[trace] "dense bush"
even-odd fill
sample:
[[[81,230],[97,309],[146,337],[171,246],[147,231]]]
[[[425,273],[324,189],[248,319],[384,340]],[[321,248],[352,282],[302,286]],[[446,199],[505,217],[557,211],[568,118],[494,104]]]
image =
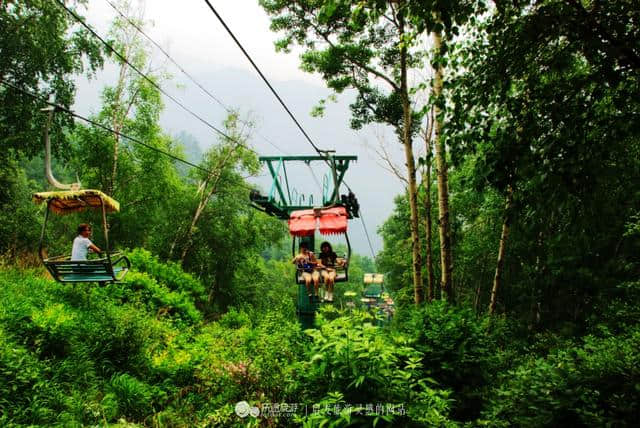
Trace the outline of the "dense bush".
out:
[[[488,410],[484,415],[486,423],[493,426],[523,426],[527,427],[550,426],[630,426],[636,424],[640,400],[640,330],[636,327],[630,334],[618,337],[585,337],[582,343],[553,352],[545,358],[530,358],[514,369],[508,371],[501,376],[501,383],[495,391]]]
[[[394,322],[394,327],[408,336],[417,350],[423,354],[421,369],[422,374],[432,378],[445,387],[453,390],[453,413],[458,420],[473,420],[478,416],[482,406],[482,396],[501,362],[503,350],[499,338],[506,339],[503,323],[500,319],[479,318],[471,309],[450,305],[443,301],[435,301],[420,308],[408,307],[399,312]]]
[[[197,280],[183,273],[177,265],[164,266],[148,252],[136,250],[133,256],[139,263],[123,283],[101,287],[90,284],[72,286],[59,284],[45,278],[42,271],[0,270],[0,425],[63,425],[134,424],[148,426],[334,426],[455,426],[462,423],[491,426],[620,426],[633,424],[638,409],[640,376],[640,331],[636,323],[635,283],[626,283],[591,324],[592,335],[573,339],[546,331],[530,334],[507,330],[504,319],[478,316],[471,310],[437,301],[419,308],[401,307],[392,323],[381,327],[374,315],[356,308],[345,310],[326,305],[317,319],[317,329],[301,331],[290,297],[271,295],[270,308],[257,310],[251,306],[232,307],[215,321],[206,321],[198,309],[192,291],[202,289]],[[259,419],[239,419],[233,408],[241,400],[263,411]],[[295,403],[301,407],[293,414],[268,414],[268,408],[276,403]]]
[[[133,272],[127,275],[125,283],[117,284],[109,288],[109,295],[120,298],[124,302],[129,302],[146,306],[147,310],[155,312],[159,318],[166,316],[177,321],[183,321],[190,324],[200,321],[202,317],[201,313],[197,310],[192,297],[186,292],[182,291],[172,291],[167,287],[146,273]]]
[[[126,254],[137,271],[148,273],[159,283],[174,291],[187,293],[198,303],[202,303],[206,302],[206,294],[205,289],[202,283],[191,275],[185,272],[175,263],[168,261],[161,261],[150,252],[141,248],[136,248]]]
[[[151,378],[153,374],[146,357],[155,342],[168,330],[174,329],[171,325],[161,323],[131,304],[124,304],[109,297],[106,289],[61,285],[36,276],[36,272],[30,272],[26,275],[2,271],[0,275],[0,304],[0,331],[3,337],[0,353],[0,410],[2,423],[36,424],[73,423],[93,424],[119,416],[139,418],[148,411],[134,407],[142,402],[136,398],[137,390],[120,389],[118,395],[108,396],[114,380],[128,372],[130,377]],[[150,391],[154,388],[141,381],[140,388]]]
[[[420,369],[424,356],[409,344],[405,337],[392,335],[376,325],[376,320],[367,312],[354,311],[329,321],[320,321],[319,329],[306,331],[313,340],[309,350],[309,360],[304,364],[301,392],[306,401],[316,403],[321,411],[311,415],[304,421],[311,426],[320,425],[330,422],[334,426],[378,424],[410,426],[415,425],[444,426],[449,425],[448,415],[449,407],[448,392],[440,389],[433,379],[421,377]],[[342,410],[335,411],[336,406]],[[389,405],[393,410],[388,412]]]

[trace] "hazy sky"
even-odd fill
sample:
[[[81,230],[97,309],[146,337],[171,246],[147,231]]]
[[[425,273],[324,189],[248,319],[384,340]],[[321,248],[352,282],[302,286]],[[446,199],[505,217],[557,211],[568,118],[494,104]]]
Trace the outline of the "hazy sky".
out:
[[[323,149],[335,149],[340,154],[356,154],[360,159],[349,170],[345,179],[358,197],[376,253],[383,247],[376,230],[392,212],[394,195],[402,192],[402,183],[380,166],[381,162],[375,152],[380,136],[385,137],[392,156],[402,165],[402,150],[389,130],[378,126],[355,132],[349,128],[350,112],[348,106],[353,95],[339,96],[337,104],[329,104],[324,118],[313,118],[309,114],[313,106],[329,93],[320,77],[300,71],[298,53],[276,53],[273,44],[278,36],[269,30],[269,19],[256,0],[213,1],[212,3],[283,98],[315,142]],[[240,109],[258,122],[257,132],[287,152],[294,154],[314,154],[313,150],[208,8],[203,0],[180,1],[146,0],[144,17],[153,23],[146,32],[166,49],[181,66],[228,106]],[[163,85],[166,90],[216,126],[224,119],[225,111],[188,80],[176,67],[166,61],[160,52],[154,52],[154,64],[163,65],[175,78]],[[185,131],[195,136],[204,148],[219,141],[211,130],[166,98],[161,123],[164,130],[173,135]],[[91,80],[80,79],[76,107],[80,114],[96,112],[100,107],[99,94],[103,86],[114,84],[115,66],[108,66]],[[84,13],[89,23],[103,36],[115,14],[106,0],[90,0]],[[314,199],[318,201],[320,192],[308,168],[299,168],[289,176],[300,193],[315,193]],[[370,254],[361,222],[357,220],[351,223],[349,232],[355,251],[364,254]],[[266,155],[282,154],[257,134],[251,144],[260,153]],[[320,182],[326,170],[319,165],[314,169]],[[268,184],[263,177],[254,181],[264,186]]]

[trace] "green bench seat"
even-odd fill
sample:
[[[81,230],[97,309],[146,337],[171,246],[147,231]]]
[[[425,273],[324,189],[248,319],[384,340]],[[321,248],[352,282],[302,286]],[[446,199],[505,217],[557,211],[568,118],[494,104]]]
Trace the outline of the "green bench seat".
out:
[[[115,254],[108,258],[103,258],[95,260],[79,261],[71,261],[68,257],[62,258],[48,259],[44,260],[44,264],[55,280],[60,282],[71,283],[94,282],[104,283],[121,281],[130,269],[130,261],[124,256]]]

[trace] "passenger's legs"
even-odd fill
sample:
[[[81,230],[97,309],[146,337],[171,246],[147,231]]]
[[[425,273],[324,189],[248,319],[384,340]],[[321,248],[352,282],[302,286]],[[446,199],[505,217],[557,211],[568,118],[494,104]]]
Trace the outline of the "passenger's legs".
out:
[[[333,302],[333,297],[335,282],[336,276],[337,274],[335,270],[331,270],[329,273],[328,278],[328,285],[327,285],[329,292],[329,300]]]
[[[319,283],[320,275],[320,274],[317,270],[313,272],[312,277],[314,284],[314,293],[317,297],[318,293]]]
[[[310,273],[306,272],[302,272],[302,276],[305,282],[306,289],[309,297],[310,296],[312,295],[311,284],[312,278]]]

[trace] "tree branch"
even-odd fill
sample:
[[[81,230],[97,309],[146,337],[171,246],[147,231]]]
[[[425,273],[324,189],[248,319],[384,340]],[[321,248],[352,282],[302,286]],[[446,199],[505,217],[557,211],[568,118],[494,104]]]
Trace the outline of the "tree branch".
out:
[[[379,145],[380,150],[376,149],[375,150],[377,154],[388,166],[380,165],[384,169],[394,174],[397,178],[403,182],[408,186],[409,183],[407,178],[400,172],[400,168],[393,162],[384,144],[384,141],[382,137],[378,137]]]

